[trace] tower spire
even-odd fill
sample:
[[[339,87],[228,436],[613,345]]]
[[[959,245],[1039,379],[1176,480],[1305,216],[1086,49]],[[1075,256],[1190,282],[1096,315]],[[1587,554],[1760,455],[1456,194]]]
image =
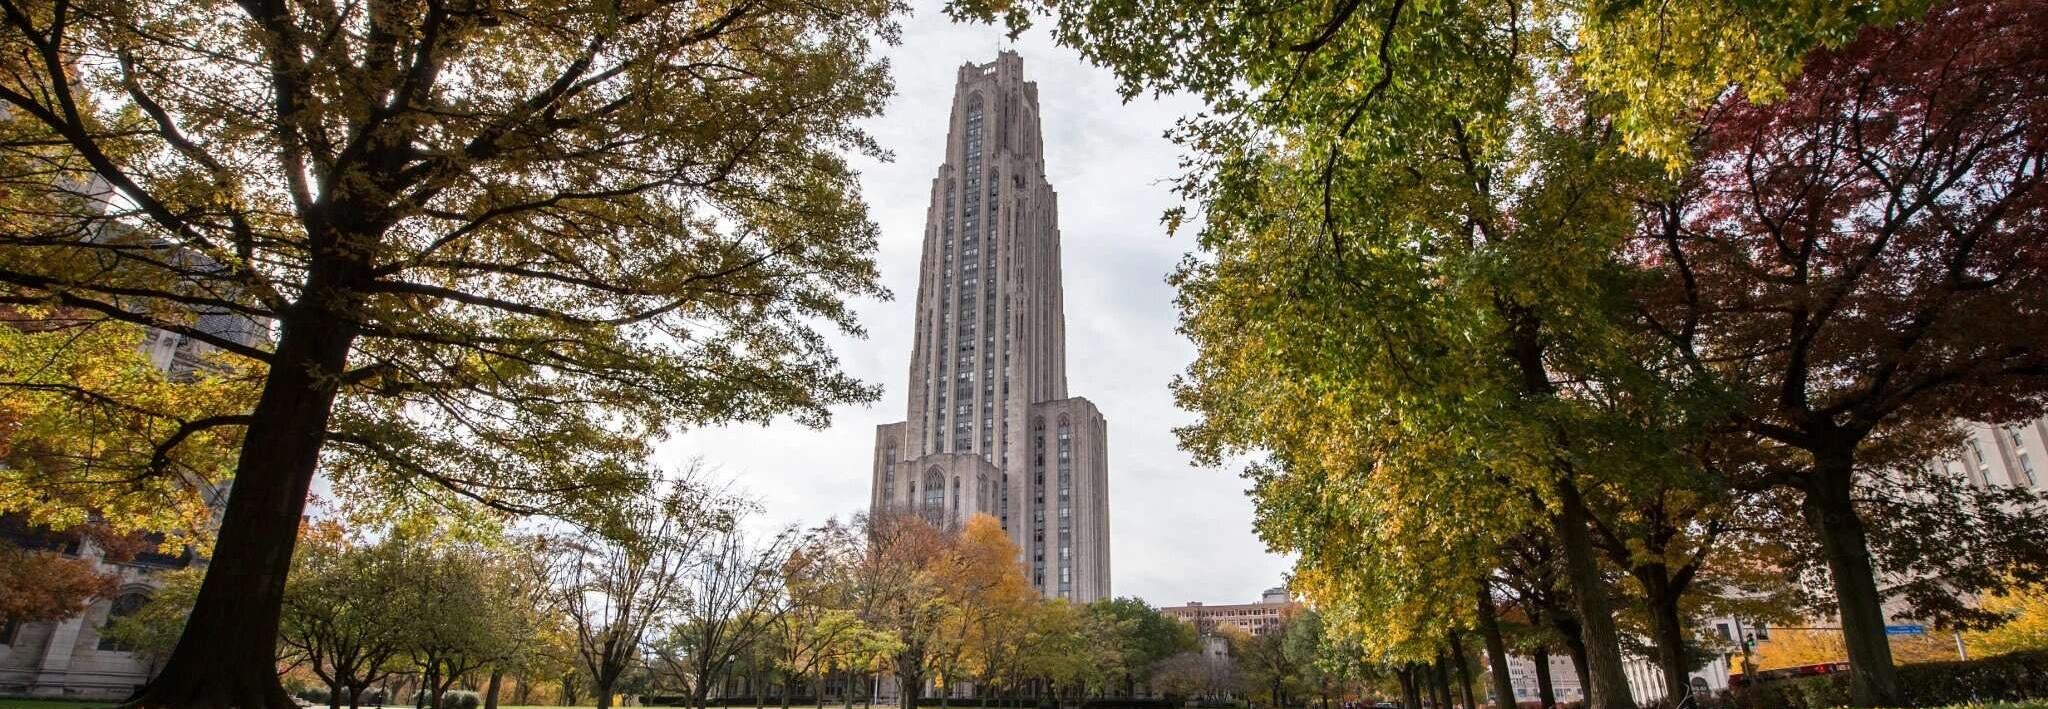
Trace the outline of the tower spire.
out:
[[[1109,596],[1106,423],[1091,401],[1067,394],[1064,309],[1056,193],[1045,177],[1037,85],[1025,80],[1020,55],[999,48],[994,61],[959,66],[946,134],[946,157],[933,179],[925,229],[911,353],[906,421],[879,426],[872,491],[875,511],[915,512],[940,525],[958,525],[974,514],[996,516],[1020,550],[1032,583],[1046,595],[1087,601]]]

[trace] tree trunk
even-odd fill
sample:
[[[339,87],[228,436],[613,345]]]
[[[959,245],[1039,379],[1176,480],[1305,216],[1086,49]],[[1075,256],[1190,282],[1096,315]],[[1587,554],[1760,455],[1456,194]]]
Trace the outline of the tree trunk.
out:
[[[786,676],[785,678],[781,700],[781,705],[782,709],[789,709],[796,680],[793,676]],[[822,697],[818,700],[822,703]]]
[[[530,688],[531,684],[526,675],[522,673],[514,676],[515,687],[514,694],[514,703],[521,706],[530,706]]]
[[[1410,662],[1403,666],[1397,674],[1401,688],[1405,709],[1422,709],[1422,700],[1415,675],[1417,671],[1415,663]]]
[[[1477,612],[1480,631],[1485,645],[1492,688],[1495,696],[1494,707],[1509,709],[1517,704],[1509,671],[1505,642],[1500,630],[1496,613],[1496,609],[1490,588],[1482,582],[1478,596]]]
[[[1547,648],[1539,646],[1532,653],[1538,692],[1538,698],[1541,709],[1553,709],[1556,704],[1556,696],[1550,668],[1550,656]]]
[[[601,681],[595,684],[593,698],[595,709],[610,709],[613,700],[612,691],[612,683]]]
[[[856,675],[850,668],[844,672],[844,681],[842,693],[842,698],[845,709],[851,709],[854,705],[854,683]],[[873,697],[870,697],[870,705],[872,702]]]
[[[1579,623],[1574,615],[1563,613],[1552,613],[1549,617],[1552,627],[1559,632],[1568,658],[1573,667],[1574,675],[1582,691],[1589,683],[1589,674],[1587,666],[1587,656]]]
[[[349,696],[348,705],[349,709],[359,709],[362,697],[367,688],[368,682],[364,682],[360,684],[352,685],[348,686]]]
[[[1574,597],[1586,655],[1589,682],[1583,686],[1587,697],[1586,709],[1635,709],[1622,665],[1617,634],[1607,588],[1591,543],[1587,511],[1579,491],[1561,472],[1554,486],[1560,508],[1552,520],[1563,554],[1569,585]]]
[[[1885,623],[1881,594],[1877,587],[1864,526],[1853,505],[1853,458],[1848,454],[1822,456],[1817,454],[1813,479],[1805,491],[1804,510],[1808,522],[1819,537],[1837,595],[1838,609],[1849,661],[1851,700],[1853,706],[1885,706],[1901,704]]]
[[[1671,706],[1678,707],[1690,692],[1689,674],[1684,651],[1684,629],[1679,603],[1679,590],[1672,583],[1666,565],[1659,562],[1638,565],[1632,572],[1643,589],[1656,662],[1667,686],[1666,700]]]
[[[445,709],[443,701],[446,690],[452,683],[451,679],[441,677],[437,667],[429,672],[429,682],[431,693],[431,701],[428,706],[434,709]]]
[[[899,670],[898,674],[899,682],[899,708],[904,709],[915,709],[917,701],[921,697],[923,686],[923,678],[921,672],[914,670]]]
[[[1473,687],[1474,684],[1469,662],[1461,642],[1459,633],[1454,631],[1449,634],[1448,639],[1452,656],[1459,681],[1459,693],[1463,700],[1466,709],[1477,709]]]
[[[338,681],[333,681],[328,683],[328,687],[330,692],[328,703],[329,709],[340,709],[342,698],[342,691],[345,685]]]
[[[1443,654],[1439,653],[1436,661],[1432,664],[1433,694],[1433,702],[1441,709],[1446,709],[1452,706],[1454,700],[1450,687],[1447,661]]]
[[[498,702],[503,676],[502,670],[494,668],[490,674],[487,684],[483,705],[484,709],[498,709]]]
[[[327,429],[339,375],[356,332],[344,320],[326,315],[326,291],[337,286],[317,272],[295,312],[308,313],[286,317],[263,390],[245,432],[229,500],[221,516],[214,550],[184,630],[162,670],[131,699],[132,705],[149,707],[232,706],[248,708],[292,709],[296,706],[278,678],[276,646],[284,585],[307,496]]]

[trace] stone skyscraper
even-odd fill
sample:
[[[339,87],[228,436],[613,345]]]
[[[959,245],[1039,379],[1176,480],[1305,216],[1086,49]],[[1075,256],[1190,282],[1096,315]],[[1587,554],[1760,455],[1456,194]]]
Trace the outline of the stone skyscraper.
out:
[[[1021,551],[1030,581],[1046,596],[1089,601],[1110,596],[1105,419],[1089,400],[1067,395],[1058,198],[1045,176],[1036,83],[1024,81],[1020,55],[1004,50],[992,64],[960,66],[947,128],[945,159],[932,183],[916,304],[916,331],[911,355],[907,421],[878,426],[871,503],[875,510],[913,511],[941,525],[958,525],[977,512],[996,516]]]

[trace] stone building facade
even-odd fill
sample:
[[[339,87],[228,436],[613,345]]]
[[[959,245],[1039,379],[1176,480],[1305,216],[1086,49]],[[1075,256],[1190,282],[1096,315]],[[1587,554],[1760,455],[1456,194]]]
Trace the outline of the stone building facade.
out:
[[[101,631],[115,618],[138,610],[160,584],[155,574],[160,571],[192,564],[192,557],[144,553],[118,562],[108,559],[100,548],[89,540],[61,539],[24,526],[12,517],[0,519],[0,543],[45,548],[92,562],[100,572],[117,577],[117,590],[111,597],[94,602],[83,614],[55,622],[0,623],[0,696],[15,695],[117,700],[126,698],[158,669],[149,659],[101,636]]]
[[[940,525],[957,525],[978,512],[996,517],[1020,549],[1030,582],[1046,596],[1086,602],[1110,596],[1110,566],[1106,421],[1091,401],[1067,393],[1061,259],[1056,193],[1045,177],[1037,86],[1024,80],[1021,56],[1005,50],[990,64],[966,64],[957,69],[955,97],[948,120],[945,159],[932,182],[920,270],[906,421],[879,426],[873,464],[871,509],[918,513]]]
[[[1977,487],[2021,487],[2040,492],[2048,492],[2048,471],[2042,467],[2048,463],[2048,418],[2001,426],[1971,422],[1960,424],[1965,437],[1960,450],[1929,462],[1934,468],[1965,479]]]
[[[1194,625],[1203,637],[1213,636],[1219,626],[1231,626],[1253,635],[1262,635],[1281,631],[1288,618],[1301,609],[1302,605],[1292,600],[1283,586],[1263,591],[1260,602],[1240,604],[1209,604],[1193,601],[1181,606],[1159,608],[1161,613]]]

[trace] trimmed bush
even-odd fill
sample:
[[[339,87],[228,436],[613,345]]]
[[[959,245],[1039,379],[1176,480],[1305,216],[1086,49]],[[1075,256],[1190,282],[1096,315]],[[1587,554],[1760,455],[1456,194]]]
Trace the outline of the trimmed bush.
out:
[[[1906,706],[1923,707],[2048,698],[2048,651],[2032,651],[2001,655],[1975,660],[1907,664],[1898,667],[1898,683]],[[1849,699],[1848,674],[1837,674],[1761,683],[1754,687],[1738,689],[1729,698],[1729,705],[1738,709],[1829,709],[1846,705]]]
[[[455,690],[444,693],[441,704],[439,709],[476,709],[480,704],[480,699],[477,693],[465,690]]]

